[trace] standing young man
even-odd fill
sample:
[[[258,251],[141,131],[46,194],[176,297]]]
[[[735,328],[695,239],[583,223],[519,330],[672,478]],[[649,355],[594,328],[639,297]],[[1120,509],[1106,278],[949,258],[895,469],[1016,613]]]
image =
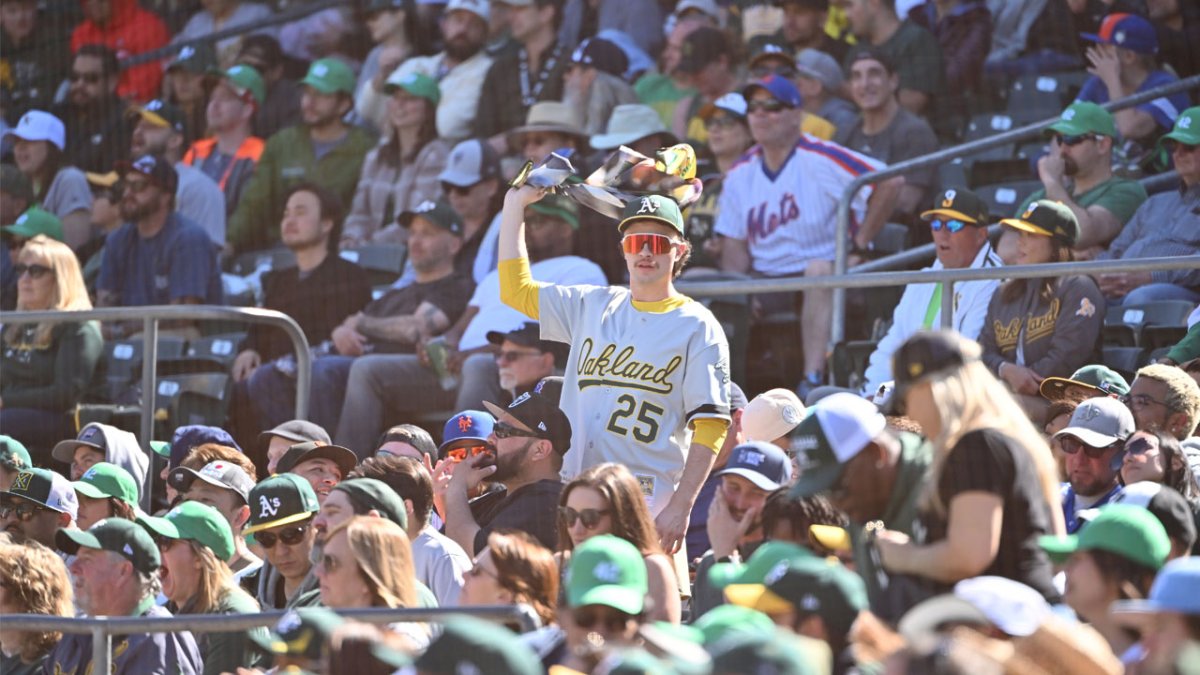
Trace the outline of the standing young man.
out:
[[[653,194],[630,202],[618,226],[630,281],[630,288],[545,285],[535,283],[530,274],[524,234],[524,208],[542,197],[540,190],[527,186],[508,192],[501,216],[500,250],[501,300],[541,323],[542,338],[571,344],[560,406],[571,421],[574,432],[570,451],[565,458],[563,475],[568,478],[599,462],[621,462],[633,472],[648,499],[664,549],[672,554],[682,546],[692,507],[721,447],[730,422],[729,407],[730,388],[728,344],[723,329],[706,308],[675,290],[673,283],[691,254],[679,208],[671,199]]]

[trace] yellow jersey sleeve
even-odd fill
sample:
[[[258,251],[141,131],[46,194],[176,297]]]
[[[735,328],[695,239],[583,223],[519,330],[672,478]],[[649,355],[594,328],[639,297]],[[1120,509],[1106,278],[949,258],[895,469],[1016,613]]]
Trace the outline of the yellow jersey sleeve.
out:
[[[500,286],[500,295],[502,302],[531,318],[536,320],[540,317],[539,304],[539,291],[541,286],[533,280],[528,259],[523,257],[499,261],[498,267]]]
[[[727,436],[730,421],[716,418],[700,418],[693,423],[693,443],[705,446],[715,453],[719,452]]]

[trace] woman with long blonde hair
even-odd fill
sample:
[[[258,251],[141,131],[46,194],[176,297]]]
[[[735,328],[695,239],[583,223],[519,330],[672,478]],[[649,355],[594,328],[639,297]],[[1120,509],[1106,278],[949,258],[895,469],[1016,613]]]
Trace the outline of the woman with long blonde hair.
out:
[[[1003,384],[984,366],[979,345],[953,332],[919,332],[902,345],[894,356],[895,400],[923,428],[936,450],[919,513],[921,541],[912,541],[900,532],[881,530],[876,541],[884,567],[891,572],[924,578],[948,586],[962,579],[983,575],[1003,576],[1033,587],[1049,600],[1057,600],[1050,562],[1038,545],[1038,536],[1065,533],[1057,471],[1049,447]]]
[[[74,322],[13,323],[4,330],[0,355],[0,425],[7,434],[21,441],[37,455],[46,453],[55,442],[75,435],[75,430],[66,413],[78,404],[92,384],[103,349],[103,341],[96,321]],[[16,255],[14,270],[18,276],[17,311],[87,310],[92,308],[76,256],[65,244],[39,234],[28,240]]]
[[[15,545],[5,533],[0,535],[0,614],[32,614],[65,617],[74,617],[72,585],[66,566],[56,553],[33,541]],[[0,625],[0,672],[17,674],[40,672],[42,663],[62,637],[61,633],[49,631],[23,631],[9,630]]]

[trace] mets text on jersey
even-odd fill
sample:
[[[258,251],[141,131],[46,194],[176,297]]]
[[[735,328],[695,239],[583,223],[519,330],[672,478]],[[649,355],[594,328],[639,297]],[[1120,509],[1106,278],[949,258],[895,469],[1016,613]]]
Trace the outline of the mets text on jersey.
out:
[[[768,205],[765,201],[748,210],[748,230],[751,240],[760,241],[766,238],[777,229],[800,217],[800,210],[795,196],[790,192],[785,192],[780,198],[778,211],[766,214]]]
[[[664,366],[637,360],[635,356],[635,347],[631,345],[620,348],[612,342],[602,347],[597,355],[593,356],[595,345],[590,337],[582,343],[577,369],[579,390],[592,386],[613,386],[641,390],[666,395],[674,391],[674,384],[668,380],[683,362],[682,356],[676,355]]]

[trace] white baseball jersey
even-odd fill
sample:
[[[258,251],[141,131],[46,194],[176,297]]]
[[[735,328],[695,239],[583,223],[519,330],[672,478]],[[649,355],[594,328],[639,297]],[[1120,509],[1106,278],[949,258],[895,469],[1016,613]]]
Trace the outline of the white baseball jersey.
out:
[[[809,260],[833,260],[835,255],[836,212],[838,202],[849,182],[859,175],[886,167],[883,163],[836,144],[803,134],[779,171],[773,174],[764,165],[761,146],[756,145],[731,167],[724,180],[714,232],[724,236],[747,241],[754,272],[770,276],[803,274]],[[868,186],[858,192],[851,204],[851,233],[865,215],[872,187]]]
[[[729,348],[723,329],[707,308],[694,300],[662,314],[635,310],[628,288],[549,285],[539,289],[541,337],[571,344],[560,405],[572,423],[572,444],[564,459],[563,478],[570,479],[585,469],[602,462],[621,462],[635,475],[654,515],[663,509],[679,484],[691,441],[690,422],[703,418],[730,419]]]

